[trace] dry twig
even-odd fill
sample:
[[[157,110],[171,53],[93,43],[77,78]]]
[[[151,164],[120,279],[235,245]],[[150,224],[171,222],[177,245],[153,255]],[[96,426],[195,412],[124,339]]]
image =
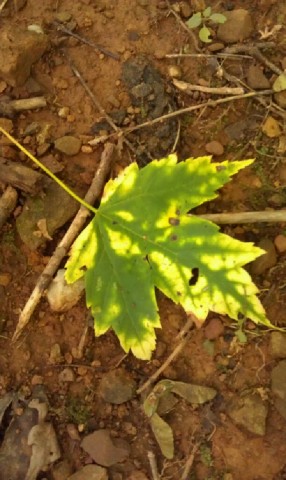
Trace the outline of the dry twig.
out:
[[[236,224],[255,223],[259,223],[263,222],[270,223],[286,222],[286,210],[282,210],[278,211],[266,211],[248,212],[226,213],[210,214],[200,215],[199,217],[213,222],[219,224]]]
[[[193,465],[196,453],[198,450],[200,446],[200,443],[195,443],[187,460],[180,480],[187,480],[189,476],[189,474]]]
[[[271,102],[266,102],[268,101],[263,98],[258,96],[253,99],[267,109],[272,111],[284,119],[286,118],[286,113],[284,109],[271,100]],[[244,82],[235,76],[230,74],[224,69],[220,66],[220,70],[223,77],[229,82],[231,82],[239,86],[243,86],[245,88],[250,92],[255,91]]]
[[[3,0],[0,6],[0,14],[1,12],[5,6],[8,1],[9,0]]]
[[[189,83],[182,81],[174,79],[173,78],[173,83],[175,87],[187,94],[191,94],[195,91],[217,95],[240,95],[244,94],[244,89],[240,87],[209,87],[198,85],[189,84]]]
[[[74,74],[78,79],[85,90],[89,96],[92,102],[98,111],[104,116],[106,120],[113,130],[117,133],[118,137],[122,137],[123,141],[134,154],[136,154],[136,150],[133,146],[123,135],[123,131],[114,123],[113,119],[109,116],[95,96],[87,84],[78,70],[72,62],[70,58],[65,53],[65,56],[68,62],[70,67]]]
[[[245,58],[252,59],[252,56],[249,55],[225,53],[212,54],[198,53],[194,54],[178,53],[176,54],[167,54],[166,53],[165,58],[212,58],[220,58],[224,59],[231,58]]]
[[[173,112],[166,114],[149,121],[140,124],[133,127],[125,128],[127,129],[122,130],[124,134],[133,132],[143,128],[149,127],[162,122],[169,119],[198,110],[207,107],[214,107],[217,105],[230,102],[236,100],[246,99],[258,96],[269,95],[273,94],[273,90],[263,90],[261,91],[249,92],[242,95],[230,96],[226,98],[222,98],[215,100],[211,100],[211,99],[206,102],[177,110]],[[112,136],[114,135],[110,135],[109,138]]]
[[[18,339],[22,331],[29,321],[41,297],[49,285],[62,260],[66,256],[71,245],[84,225],[89,213],[87,209],[81,206],[71,225],[56,249],[38,280],[36,285],[32,293],[24,307],[20,315],[17,327],[12,340],[14,341]],[[107,143],[101,157],[101,162],[96,172],[92,183],[84,199],[88,204],[93,204],[100,194],[103,188],[105,180],[110,170],[114,155],[114,150],[115,148],[113,144]]]
[[[55,21],[54,24],[57,29],[58,30],[66,34],[75,38],[81,42],[86,44],[96,49],[105,55],[110,57],[116,60],[120,60],[120,56],[108,50],[100,45],[89,40],[84,37],[73,32],[64,26],[60,23]]]
[[[15,112],[21,112],[27,110],[33,110],[45,107],[47,106],[47,103],[45,97],[41,96],[42,97],[34,97],[25,99],[13,100],[10,103]]]
[[[152,480],[160,480],[159,474],[158,471],[156,459],[154,454],[152,451],[148,451],[147,455],[148,457],[149,462],[152,476]]]
[[[228,47],[225,50],[226,53],[242,53],[251,55],[254,57],[266,66],[276,74],[280,76],[283,72],[283,71],[273,63],[263,54],[262,53],[260,49],[266,46],[269,47],[269,45],[274,45],[272,44],[267,43],[269,44],[261,43],[263,44],[257,44],[254,46],[241,44]]]
[[[10,214],[12,213],[16,206],[18,197],[17,191],[12,187],[8,186],[4,192],[0,199],[0,229],[2,228]]]
[[[179,340],[178,344],[165,361],[148,379],[139,389],[138,388],[136,394],[141,394],[145,390],[153,383],[157,380],[157,379],[179,354],[183,349],[187,343],[189,339],[191,334],[190,329],[193,327],[194,323],[192,320],[192,315],[190,315],[186,325],[183,328],[184,336],[180,331],[177,337]]]
[[[13,118],[16,113],[28,110],[33,110],[45,107],[47,106],[46,98],[42,96],[40,97],[35,97],[26,99],[12,100],[4,98],[0,102],[0,116],[5,116]]]

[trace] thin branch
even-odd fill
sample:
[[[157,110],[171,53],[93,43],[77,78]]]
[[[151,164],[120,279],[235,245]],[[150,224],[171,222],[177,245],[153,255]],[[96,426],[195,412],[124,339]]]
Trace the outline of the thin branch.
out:
[[[182,475],[180,480],[186,480],[189,478],[189,474],[193,465],[196,453],[198,450],[200,446],[200,443],[195,443],[189,456],[186,462]]]
[[[206,102],[181,109],[175,111],[161,116],[149,121],[140,124],[133,127],[125,128],[127,129],[122,130],[123,134],[130,133],[139,130],[139,129],[149,127],[162,122],[169,119],[198,110],[202,108],[209,107],[214,107],[220,104],[227,103],[235,100],[239,100],[258,96],[269,95],[273,94],[273,90],[264,90],[260,91],[249,92],[242,95],[230,96],[230,97],[214,100],[209,100]]]
[[[283,71],[268,59],[260,50],[261,46],[259,48],[259,44],[252,46],[242,44],[240,45],[236,45],[231,47],[227,47],[225,50],[226,53],[243,53],[252,55],[254,57],[266,66],[276,74],[280,76],[283,72]],[[265,47],[265,44],[261,44],[264,45]]]
[[[84,37],[73,32],[64,26],[59,22],[55,21],[53,23],[57,30],[58,30],[66,34],[75,38],[81,42],[86,44],[96,49],[105,55],[110,57],[116,60],[120,60],[120,56],[108,50],[100,45],[93,42],[89,40]]]
[[[152,451],[148,451],[147,455],[148,457],[149,462],[152,476],[152,480],[160,480],[159,474],[158,471],[156,459],[154,454]]]
[[[190,54],[180,53],[178,54],[167,54],[166,53],[165,58],[221,58],[225,59],[230,58],[243,58],[252,59],[253,57],[249,55],[227,53],[209,54],[202,53]]]
[[[145,390],[153,383],[157,380],[157,379],[179,354],[183,349],[187,343],[191,335],[190,329],[193,327],[194,323],[192,320],[192,316],[190,313],[188,322],[183,328],[184,336],[180,333],[178,334],[179,342],[178,344],[165,361],[148,379],[139,389],[138,388],[136,394],[141,394]]]
[[[36,285],[32,293],[24,307],[20,315],[17,327],[12,339],[14,341],[18,339],[22,331],[28,323],[43,294],[49,285],[53,277],[64,257],[66,256],[71,245],[84,225],[89,213],[87,209],[81,206],[71,225],[56,249],[38,280]],[[100,195],[104,185],[105,180],[110,170],[114,155],[114,150],[115,148],[113,144],[107,143],[101,157],[101,161],[90,187],[85,197],[85,201],[90,204],[93,204]]]
[[[266,211],[248,212],[226,213],[211,214],[199,215],[199,217],[213,222],[219,224],[234,224],[257,223],[265,222],[268,223],[273,223],[286,222],[286,210],[281,210],[277,211]]]
[[[28,99],[11,100],[10,104],[15,112],[20,112],[28,110],[34,110],[40,108],[46,107],[47,106],[47,102],[45,98],[41,96],[40,97],[26,98]]]
[[[173,78],[173,83],[175,87],[187,94],[191,94],[195,91],[197,91],[210,94],[219,95],[240,95],[244,94],[244,89],[240,87],[209,87],[198,85],[189,84],[189,83],[182,81],[174,79]]]
[[[3,0],[0,6],[0,14],[1,12],[5,6],[8,1],[9,0]]]
[[[47,103],[45,97],[36,97],[25,99],[12,100],[8,99],[0,99],[0,115],[11,118],[18,112],[29,110],[33,110],[45,107],[47,106]]]
[[[263,98],[258,96],[254,98],[254,100],[262,105],[266,108],[272,111],[277,115],[283,118],[284,119],[286,118],[286,114],[285,110],[281,108],[281,107],[271,100],[271,103],[267,102],[268,101]],[[242,86],[250,92],[251,92],[255,91],[248,85],[240,79],[235,76],[230,74],[224,69],[220,65],[220,69],[222,73],[223,78],[229,82],[235,83],[238,87]]]
[[[79,71],[72,62],[69,56],[65,52],[65,56],[71,69],[89,96],[92,102],[96,108],[105,118],[108,123],[115,132],[121,137],[123,141],[136,156],[136,150],[133,146],[123,135],[123,131],[115,124],[113,120],[104,109],[100,102],[97,99],[83,78]]]

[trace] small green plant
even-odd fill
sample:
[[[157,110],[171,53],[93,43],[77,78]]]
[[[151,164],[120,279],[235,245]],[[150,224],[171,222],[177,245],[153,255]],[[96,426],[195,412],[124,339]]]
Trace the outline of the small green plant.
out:
[[[80,398],[76,397],[69,397],[68,400],[66,407],[66,411],[69,421],[74,423],[78,425],[83,424],[85,424],[89,419],[91,415],[91,413],[89,409],[85,406],[85,404]]]
[[[217,13],[212,13],[212,7],[208,7],[202,12],[198,12],[193,14],[186,23],[189,29],[194,29],[198,27],[201,27],[199,31],[199,37],[202,42],[207,43],[211,42],[210,36],[211,34],[210,30],[207,25],[211,22],[218,24],[224,24],[227,19],[223,14]]]

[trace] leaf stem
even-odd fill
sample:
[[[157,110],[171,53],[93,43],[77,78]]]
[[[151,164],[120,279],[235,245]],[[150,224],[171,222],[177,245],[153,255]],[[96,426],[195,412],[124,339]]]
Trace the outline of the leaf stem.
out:
[[[24,147],[11,135],[3,128],[0,125],[0,132],[6,136],[14,145],[18,147],[20,151],[21,151],[40,168],[51,178],[62,188],[73,198],[79,203],[92,212],[96,214],[98,210],[81,198],[73,191],[61,180],[54,174],[43,164],[35,157]]]

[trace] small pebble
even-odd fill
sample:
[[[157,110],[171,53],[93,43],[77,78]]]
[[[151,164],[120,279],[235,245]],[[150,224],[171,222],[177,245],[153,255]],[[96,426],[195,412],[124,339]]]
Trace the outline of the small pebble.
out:
[[[212,154],[210,155],[218,156],[222,155],[224,152],[224,148],[222,144],[220,142],[213,140],[205,145],[205,148],[206,152]]]
[[[138,470],[131,473],[130,476],[128,476],[127,480],[148,480],[148,477],[141,471]]]
[[[286,108],[286,92],[284,89],[283,91],[275,93],[274,98],[276,102],[277,102],[280,107],[285,108]]]
[[[217,318],[214,318],[209,321],[204,330],[205,337],[209,340],[213,340],[217,338],[223,334],[224,330],[224,326],[221,320]]]
[[[87,145],[83,145],[81,148],[81,152],[87,154],[89,154],[93,152],[93,150],[91,146]]]
[[[68,367],[64,369],[60,373],[58,377],[60,382],[65,382],[63,383],[70,382],[74,382],[75,378],[75,375],[72,369]]]
[[[65,23],[70,21],[72,17],[72,14],[70,12],[62,11],[63,12],[58,12],[55,17],[56,19],[57,20],[62,23]]]
[[[58,116],[61,118],[68,118],[66,117],[70,114],[70,110],[69,107],[64,107],[60,108],[58,112]]]
[[[280,234],[275,237],[274,242],[276,248],[279,254],[280,253],[284,253],[286,250],[286,236],[282,234]]]
[[[98,392],[101,397],[105,401],[109,403],[116,404],[121,404],[130,400],[134,396],[136,389],[136,384],[130,375],[123,369],[112,370],[104,374],[101,380],[98,388]]]
[[[262,70],[259,66],[255,65],[250,65],[247,74],[247,82],[249,86],[253,89],[266,89],[270,88],[270,83],[268,79],[264,74]]]
[[[73,114],[69,114],[67,117],[67,121],[70,123],[73,123],[75,120],[75,116]]]
[[[60,363],[62,359],[61,349],[59,344],[55,343],[54,346],[53,344],[50,351],[49,362],[52,364]]]
[[[76,137],[70,135],[66,135],[57,139],[54,144],[56,149],[61,152],[69,156],[72,156],[78,154],[81,148],[81,144],[82,144],[81,140]]]
[[[265,238],[258,243],[258,247],[265,251],[266,253],[257,258],[251,265],[251,273],[255,275],[260,275],[276,265],[277,261],[277,256],[274,244],[272,242],[270,239]]]
[[[87,374],[88,370],[85,366],[81,366],[79,367],[78,367],[77,371],[78,375],[83,376],[85,376]]]
[[[33,386],[38,385],[42,385],[44,382],[44,380],[42,376],[38,375],[34,375],[31,380],[31,383]]]
[[[1,274],[0,275],[0,286],[7,287],[11,281],[12,277],[10,273],[3,273]]]
[[[281,332],[271,332],[270,337],[270,342],[269,349],[270,353],[273,358],[286,358],[286,337],[285,333]]]
[[[57,88],[65,90],[68,89],[69,85],[67,81],[68,80],[66,80],[62,78],[56,78],[54,83]]]
[[[181,78],[182,74],[182,71],[180,67],[176,65],[170,65],[168,68],[168,72],[171,77],[174,78]]]
[[[192,15],[192,11],[191,7],[186,1],[182,1],[181,3],[180,1],[180,9],[182,17],[187,19],[188,18]]]
[[[267,137],[271,138],[275,138],[280,136],[282,132],[279,124],[277,120],[271,116],[269,115],[262,126],[262,131]]]

